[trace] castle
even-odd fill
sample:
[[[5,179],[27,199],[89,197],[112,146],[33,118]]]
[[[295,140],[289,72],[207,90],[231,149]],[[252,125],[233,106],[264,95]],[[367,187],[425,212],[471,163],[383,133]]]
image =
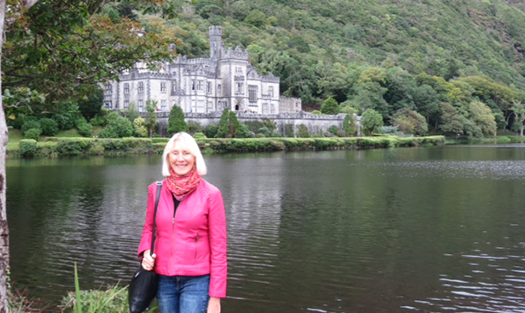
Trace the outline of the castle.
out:
[[[226,49],[222,41],[222,26],[211,26],[209,30],[210,42],[210,57],[189,59],[185,56],[178,56],[172,63],[166,63],[157,71],[151,71],[140,63],[136,64],[134,68],[119,75],[118,81],[112,81],[104,86],[104,105],[106,109],[126,110],[132,102],[140,112],[146,111],[146,101],[153,100],[157,102],[157,110],[161,112],[169,112],[174,105],[180,106],[185,113],[203,113],[222,112],[224,108],[243,113],[268,114],[293,113],[302,111],[301,99],[280,97],[280,79],[272,75],[266,76],[260,75],[250,63],[248,52],[240,47]]]

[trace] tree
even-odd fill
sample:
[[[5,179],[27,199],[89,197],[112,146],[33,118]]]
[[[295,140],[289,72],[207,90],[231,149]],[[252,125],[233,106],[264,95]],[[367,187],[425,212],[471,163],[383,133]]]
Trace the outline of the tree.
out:
[[[148,100],[146,103],[146,108],[147,112],[145,122],[146,120],[146,128],[147,126],[149,136],[152,137],[153,133],[153,131],[155,128],[157,124],[157,117],[156,113],[157,107],[157,102],[153,100]]]
[[[512,106],[511,109],[514,114],[515,118],[513,128],[518,129],[516,130],[520,132],[520,136],[524,136],[524,132],[525,124],[524,126],[525,120],[525,104],[521,103],[522,102],[515,101]]]
[[[103,104],[104,96],[103,90],[97,86],[93,86],[91,92],[87,96],[82,98],[77,102],[79,110],[84,118],[89,121],[100,112]]]
[[[153,66],[156,61],[171,58],[174,54],[167,43],[177,41],[175,38],[170,39],[169,34],[161,30],[142,33],[142,37],[137,35],[137,30],[143,28],[139,23],[127,18],[122,18],[117,22],[113,22],[110,17],[100,12],[100,7],[109,2],[105,0],[74,0],[57,2],[50,0],[32,1],[37,4],[26,10],[13,5],[9,6],[10,22],[5,35],[6,42],[3,48],[3,88],[22,86],[46,94],[47,103],[52,104],[54,100],[64,99],[69,97],[78,98],[91,94],[93,86],[107,79],[114,79],[120,72],[133,66],[137,60],[142,60]],[[140,0],[146,3],[154,0]]]
[[[130,102],[127,109],[126,109],[124,113],[126,118],[133,122],[140,116],[140,114],[136,105],[135,102]]]
[[[216,137],[219,138],[235,138],[240,130],[241,129],[241,125],[237,118],[235,111],[230,111],[226,108],[225,108],[219,122],[219,128]]]
[[[135,136],[140,137],[147,137],[148,135],[148,131],[146,127],[146,122],[143,118],[139,116],[133,121],[134,131]]]
[[[321,109],[321,113],[325,114],[334,115],[339,113],[339,105],[336,100],[331,97],[329,97],[322,105]]]
[[[420,136],[425,134],[428,130],[428,127],[424,117],[420,114],[414,111],[407,108],[404,108],[399,110],[393,115],[392,120],[392,125],[397,127],[399,131],[401,131],[406,134],[412,134]]]
[[[361,121],[362,128],[366,136],[367,135],[371,135],[372,133],[376,133],[380,131],[380,128],[384,125],[382,117],[380,113],[372,109],[368,109],[363,113]]]
[[[497,126],[494,115],[492,113],[491,109],[487,105],[482,102],[478,101],[472,101],[468,107],[470,114],[470,119],[473,123],[479,127],[484,136],[496,136]]]
[[[168,122],[167,133],[171,135],[182,131],[187,132],[188,128],[187,124],[185,120],[184,114],[181,108],[176,104],[174,104],[170,112],[169,119],[168,117]]]
[[[343,123],[343,130],[346,134],[348,136],[352,136],[356,135],[358,130],[356,122],[354,116],[353,118],[353,114],[350,114],[346,115],[344,120]]]
[[[121,71],[130,67],[139,59],[152,60],[170,56],[169,48],[160,41],[158,36],[136,36],[133,30],[141,29],[140,25],[131,23],[110,24],[107,18],[92,15],[107,1],[103,0],[78,0],[64,1],[40,0],[10,1],[7,9],[7,0],[0,0],[0,41],[0,47],[3,51],[0,67],[0,90],[9,87],[27,87],[32,92],[42,90],[41,95],[47,93],[48,99],[66,99],[84,94],[86,90],[85,86],[91,86],[104,80],[114,78]],[[6,212],[6,169],[5,164],[8,133],[2,97],[0,97],[0,187],[0,313],[8,312],[7,283],[9,259],[9,235]],[[167,15],[173,8],[154,0],[136,0],[135,2],[143,5],[146,12],[156,8]],[[108,26],[112,31],[107,31]]]
[[[463,129],[463,125],[461,116],[453,106],[448,103],[443,103],[440,105],[442,113],[442,120],[440,126],[441,131],[446,134],[458,136],[463,134],[464,130]]]

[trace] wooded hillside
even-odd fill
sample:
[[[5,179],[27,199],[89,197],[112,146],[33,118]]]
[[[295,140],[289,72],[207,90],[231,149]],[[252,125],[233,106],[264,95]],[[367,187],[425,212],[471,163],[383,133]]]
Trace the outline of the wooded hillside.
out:
[[[398,109],[407,108],[416,111],[424,116],[431,130],[439,130],[449,105],[469,120],[473,113],[467,108],[473,102],[484,104],[490,108],[499,129],[512,127],[516,114],[512,109],[513,103],[523,103],[525,84],[525,4],[521,1],[507,1],[485,0],[478,1],[456,0],[431,1],[427,0],[404,1],[344,0],[326,1],[304,0],[200,0],[184,8],[176,19],[164,20],[152,16],[140,18],[147,28],[161,26],[173,29],[181,41],[177,52],[192,57],[206,57],[208,53],[208,26],[222,24],[224,45],[234,47],[238,45],[249,50],[252,63],[262,75],[272,73],[281,78],[281,93],[286,96],[301,97],[306,108],[320,109],[322,102],[331,97],[361,113],[367,109],[373,109],[381,113],[387,124]]]

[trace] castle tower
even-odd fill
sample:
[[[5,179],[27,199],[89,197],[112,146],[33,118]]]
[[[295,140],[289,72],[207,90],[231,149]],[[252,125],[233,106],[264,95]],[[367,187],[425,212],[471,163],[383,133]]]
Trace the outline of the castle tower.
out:
[[[220,56],[220,51],[222,44],[222,30],[221,26],[211,26],[209,27],[210,45],[210,58],[213,62],[217,62]]]

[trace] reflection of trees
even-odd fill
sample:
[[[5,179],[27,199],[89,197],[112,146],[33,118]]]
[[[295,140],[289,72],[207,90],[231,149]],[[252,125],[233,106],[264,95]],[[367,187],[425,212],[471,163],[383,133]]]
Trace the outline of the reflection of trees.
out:
[[[124,265],[133,262],[133,267],[137,264],[133,256],[139,240],[145,213],[147,185],[155,180],[160,169],[158,160],[152,159],[148,162],[142,161],[147,158],[113,159],[94,158],[89,160],[75,159],[66,160],[62,159],[60,163],[48,164],[48,160],[36,160],[20,166],[7,167],[9,175],[7,199],[11,236],[12,276],[15,283],[26,284],[45,289],[62,286],[72,287],[73,262],[78,262],[81,280],[85,288],[98,288],[101,283],[115,282],[120,279],[127,280],[133,268]],[[60,299],[65,292],[58,292],[55,296]],[[29,290],[36,295],[41,292],[34,290]]]

